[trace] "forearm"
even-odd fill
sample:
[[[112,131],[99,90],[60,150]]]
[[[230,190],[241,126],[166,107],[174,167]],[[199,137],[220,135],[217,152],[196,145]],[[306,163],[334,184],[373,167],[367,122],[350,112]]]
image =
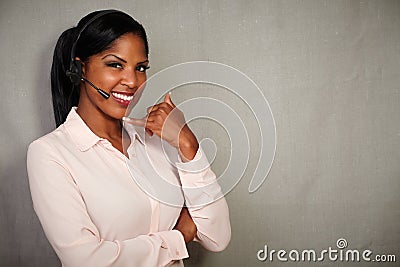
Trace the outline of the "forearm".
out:
[[[197,139],[193,133],[186,124],[182,129],[179,134],[178,151],[181,158],[183,162],[187,162],[193,159],[195,156],[199,148],[199,145]]]
[[[193,220],[197,227],[197,238],[194,239],[199,242],[207,249],[214,251],[221,251],[228,245],[231,235],[231,230],[228,205],[223,195],[221,188],[217,182],[214,172],[210,169],[209,164],[201,150],[199,150],[193,160],[189,162],[177,164],[186,203]]]

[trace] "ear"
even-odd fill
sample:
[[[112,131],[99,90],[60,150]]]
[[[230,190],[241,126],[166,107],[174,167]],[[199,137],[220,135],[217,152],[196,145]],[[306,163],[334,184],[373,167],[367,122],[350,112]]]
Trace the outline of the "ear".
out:
[[[82,61],[81,61],[79,57],[75,57],[75,61],[81,65],[81,72],[84,77],[85,74],[85,63]]]

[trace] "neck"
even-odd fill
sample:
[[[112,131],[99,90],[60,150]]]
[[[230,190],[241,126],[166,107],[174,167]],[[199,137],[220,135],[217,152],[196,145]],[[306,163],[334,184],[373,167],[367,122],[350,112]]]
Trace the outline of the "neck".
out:
[[[120,120],[111,117],[105,114],[99,109],[97,107],[87,108],[88,106],[83,103],[79,102],[77,112],[82,119],[90,129],[93,133],[102,138],[110,140],[115,139],[120,139],[122,136],[122,125]]]

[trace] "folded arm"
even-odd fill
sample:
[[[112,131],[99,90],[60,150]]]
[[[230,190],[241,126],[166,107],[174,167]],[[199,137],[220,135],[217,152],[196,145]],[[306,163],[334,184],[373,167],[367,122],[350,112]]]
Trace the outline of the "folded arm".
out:
[[[220,187],[216,180],[216,176],[211,169],[203,151],[199,148],[193,160],[186,162],[181,162],[176,164],[179,173],[186,204],[193,220],[197,227],[197,234],[194,240],[198,242],[207,249],[215,252],[224,250],[229,243],[231,236],[231,230],[228,206]]]

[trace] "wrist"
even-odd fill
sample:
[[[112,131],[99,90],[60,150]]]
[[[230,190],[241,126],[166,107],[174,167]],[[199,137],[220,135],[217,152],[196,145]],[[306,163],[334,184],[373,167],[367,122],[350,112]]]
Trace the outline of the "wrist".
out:
[[[180,133],[179,137],[178,148],[179,153],[183,162],[186,162],[192,160],[195,156],[199,147],[199,145],[197,139],[193,133],[189,128],[188,126],[185,126]]]

